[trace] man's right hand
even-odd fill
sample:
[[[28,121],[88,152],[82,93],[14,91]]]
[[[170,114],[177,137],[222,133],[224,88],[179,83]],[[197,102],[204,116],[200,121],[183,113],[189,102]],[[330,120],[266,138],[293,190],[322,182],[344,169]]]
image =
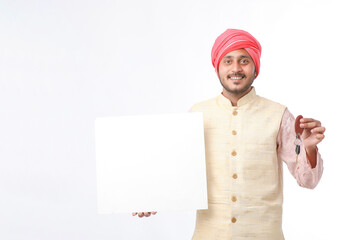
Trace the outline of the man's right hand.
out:
[[[145,216],[146,217],[148,217],[152,215],[154,215],[158,212],[152,211],[154,212],[134,212],[133,211],[132,216],[134,216],[138,215],[139,218],[141,218]]]

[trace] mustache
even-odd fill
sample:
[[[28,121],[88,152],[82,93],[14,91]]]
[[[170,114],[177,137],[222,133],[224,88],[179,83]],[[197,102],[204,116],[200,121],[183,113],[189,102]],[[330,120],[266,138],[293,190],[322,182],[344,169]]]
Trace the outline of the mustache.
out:
[[[233,73],[228,75],[227,77],[229,78],[234,77],[241,77],[245,78],[247,76],[245,74],[238,72],[237,73]]]

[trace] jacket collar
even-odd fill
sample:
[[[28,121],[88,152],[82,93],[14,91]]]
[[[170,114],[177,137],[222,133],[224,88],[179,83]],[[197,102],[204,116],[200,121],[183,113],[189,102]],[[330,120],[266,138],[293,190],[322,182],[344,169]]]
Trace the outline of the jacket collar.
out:
[[[251,87],[251,89],[249,93],[242,97],[237,101],[237,106],[232,106],[232,102],[221,93],[217,98],[217,103],[221,106],[227,109],[235,109],[247,104],[255,99],[257,95],[254,87]]]

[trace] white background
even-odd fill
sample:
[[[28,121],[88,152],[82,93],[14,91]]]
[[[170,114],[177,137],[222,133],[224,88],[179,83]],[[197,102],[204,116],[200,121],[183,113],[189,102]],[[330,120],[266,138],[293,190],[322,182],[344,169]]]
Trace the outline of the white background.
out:
[[[284,167],[285,190],[283,227],[286,239],[312,239],[317,240],[340,239],[360,239],[358,228],[359,204],[359,126],[360,118],[355,103],[360,101],[358,71],[360,47],[358,6],[351,0],[331,1],[268,1],[264,0],[244,1],[183,1],[90,1],[0,0],[0,239],[190,239],[194,230],[195,212],[160,212],[151,218],[141,219],[127,215],[98,215],[96,207],[96,176],[94,146],[94,117],[159,113],[186,112],[196,102],[216,96],[222,91],[214,72],[210,58],[211,47],[216,37],[228,28],[245,29],[254,35],[263,46],[260,74],[254,84],[258,94],[286,105],[293,114],[319,119],[327,129],[325,140],[318,146],[324,160],[325,172],[319,185],[315,190],[301,189]]]

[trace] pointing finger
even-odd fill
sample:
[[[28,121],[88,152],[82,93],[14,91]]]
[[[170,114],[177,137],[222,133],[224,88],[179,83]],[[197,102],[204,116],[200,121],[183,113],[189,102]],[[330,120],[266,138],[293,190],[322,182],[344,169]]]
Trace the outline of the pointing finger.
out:
[[[303,123],[316,121],[318,121],[312,118],[303,118],[299,120],[301,121],[299,122]]]
[[[300,126],[302,128],[307,128],[307,129],[316,127],[320,127],[321,125],[322,124],[318,121],[313,121],[311,122],[301,123]]]

